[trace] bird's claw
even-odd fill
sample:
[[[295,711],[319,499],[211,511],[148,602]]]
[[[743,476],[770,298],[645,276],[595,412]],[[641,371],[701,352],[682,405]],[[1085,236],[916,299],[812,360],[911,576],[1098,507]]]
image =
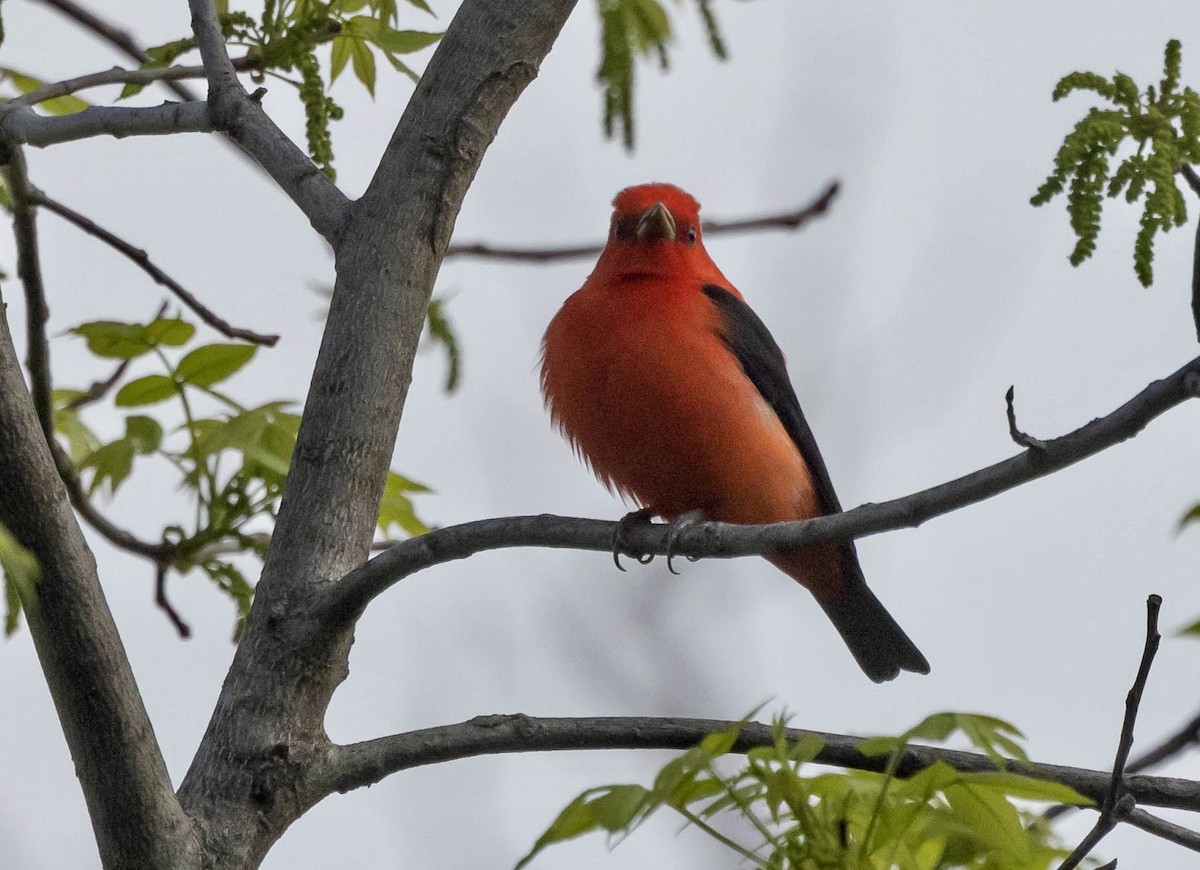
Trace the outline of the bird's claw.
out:
[[[674,550],[679,536],[687,529],[704,520],[704,516],[701,510],[693,510],[681,515],[671,522],[666,544],[666,555],[668,571],[673,574],[678,575],[681,573],[673,568]],[[686,556],[689,561],[696,561],[698,557]]]
[[[631,552],[626,543],[627,536],[632,529],[638,526],[651,524],[652,510],[644,508],[628,513],[619,520],[614,535],[612,556],[614,563],[621,572],[626,571],[620,560],[622,553],[632,556],[641,565],[649,564],[655,558],[653,554]]]

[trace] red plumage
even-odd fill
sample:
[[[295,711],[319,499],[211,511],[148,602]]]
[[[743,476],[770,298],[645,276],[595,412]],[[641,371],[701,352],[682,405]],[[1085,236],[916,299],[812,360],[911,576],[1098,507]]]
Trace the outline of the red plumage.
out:
[[[738,523],[766,523],[804,519],[840,510],[823,462],[788,381],[782,355],[767,330],[704,250],[697,201],[673,185],[651,184],[628,188],[616,196],[608,243],[591,275],[555,316],[544,337],[541,381],[551,417],[605,485],[669,520],[698,509],[707,519]],[[830,544],[772,553],[767,558],[814,593],[868,675],[877,681],[894,677],[900,669],[928,672],[928,663],[866,586],[852,544]]]

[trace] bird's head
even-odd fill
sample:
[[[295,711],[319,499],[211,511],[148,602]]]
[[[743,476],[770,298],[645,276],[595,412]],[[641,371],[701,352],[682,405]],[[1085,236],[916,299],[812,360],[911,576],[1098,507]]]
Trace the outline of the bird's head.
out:
[[[652,183],[626,188],[616,196],[607,247],[597,266],[598,273],[615,277],[654,276],[681,279],[687,284],[727,283],[704,249],[698,203],[690,194],[670,184]]]
[[[610,241],[650,245],[662,243],[693,247],[700,244],[699,205],[694,198],[679,188],[669,184],[653,183],[626,188],[616,195],[610,233]]]

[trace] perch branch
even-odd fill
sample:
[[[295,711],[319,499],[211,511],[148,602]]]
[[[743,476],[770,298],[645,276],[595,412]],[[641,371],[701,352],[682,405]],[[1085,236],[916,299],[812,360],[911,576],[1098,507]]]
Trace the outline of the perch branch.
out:
[[[946,483],[884,503],[864,505],[844,513],[803,521],[763,526],[699,523],[678,533],[671,548],[677,556],[720,558],[762,553],[779,548],[854,538],[896,529],[917,526],[930,519],[993,496],[1069,466],[1136,435],[1153,419],[1200,393],[1200,358],[1195,358],[1170,376],[1151,384],[1116,410],[1066,435],[1045,442],[1041,450],[1028,449],[1018,455]],[[339,619],[354,620],[371,599],[408,575],[439,563],[465,558],[486,550],[526,546],[579,549],[611,552],[615,522],[541,515],[483,520],[440,529],[399,544],[378,555],[326,589],[326,605]],[[667,551],[669,526],[645,525],[628,531],[627,542],[632,551],[661,555]]]

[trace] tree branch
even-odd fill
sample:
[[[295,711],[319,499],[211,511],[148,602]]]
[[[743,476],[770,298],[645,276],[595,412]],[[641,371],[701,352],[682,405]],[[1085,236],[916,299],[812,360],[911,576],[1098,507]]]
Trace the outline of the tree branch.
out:
[[[148,58],[144,51],[129,33],[108,22],[71,0],[40,0],[46,5],[56,10],[118,49],[131,59],[143,64]],[[184,86],[175,82],[168,82],[167,87],[185,102],[192,102],[198,99],[192,91]]]
[[[332,692],[346,677],[352,628],[322,624],[312,608],[319,589],[367,557],[429,297],[465,192],[501,122],[555,40],[576,0],[528,0],[519,4],[464,0],[412,95],[365,196],[351,207],[302,154],[290,163],[273,158],[260,109],[235,89],[221,58],[210,1],[190,0],[198,39],[209,75],[214,120],[269,168],[334,245],[338,277],[272,541],[243,634],[208,729],[179,791],[181,804],[221,837],[209,844],[220,868],[254,865],[289,824],[318,799],[305,773],[329,750],[323,722]],[[316,208],[304,202],[308,183],[320,189]],[[309,176],[292,176],[301,159]]]
[[[186,66],[153,67],[132,70],[116,67],[106,70],[52,83],[9,100],[11,105],[32,106],[48,100],[96,87],[115,84],[147,84],[157,82],[167,83],[185,79],[205,78],[206,73],[202,65]],[[235,69],[244,70],[256,68],[258,63],[256,59],[246,56],[233,61]]]
[[[0,457],[0,521],[37,559],[41,574],[32,600],[23,600],[28,624],[69,747],[91,817],[102,860],[107,867],[182,867],[199,865],[199,839],[193,823],[181,811],[110,612],[97,579],[95,564],[70,507],[17,362],[5,316],[0,318]]]
[[[484,755],[524,752],[627,749],[690,749],[710,734],[730,728],[735,722],[705,719],[645,717],[548,718],[515,714],[476,717],[465,722],[419,730],[332,748],[324,766],[314,774],[328,793],[347,791],[374,784],[390,774],[421,766]],[[1192,780],[1139,775],[1126,778],[1128,792],[1141,805],[1200,811],[1200,787]],[[1100,803],[1108,792],[1112,772],[1045,764],[1008,761],[1003,769],[1037,779],[1059,782]],[[815,763],[881,773],[887,768],[888,754],[868,756],[859,751],[860,737],[797,729],[786,729],[789,742],[814,734],[825,743]],[[897,770],[900,777],[909,778],[939,760],[962,772],[989,772],[998,769],[993,760],[981,754],[910,744],[904,751]],[[771,725],[750,722],[743,727],[732,751],[741,754],[754,747],[774,745]]]
[[[23,152],[19,147],[11,147],[7,154],[7,178],[11,195],[14,229],[17,251],[17,270],[24,289],[26,304],[27,369],[29,373],[33,402],[46,442],[53,442],[54,438],[52,387],[49,346],[46,331],[49,314],[40,262],[35,211],[29,197],[30,187]]]
[[[1192,285],[1192,299],[1191,303],[1194,322],[1198,339],[1200,339],[1200,221],[1198,221],[1194,245]],[[1193,192],[1200,196],[1200,177],[1190,165],[1183,164],[1180,170]]]
[[[3,104],[0,108],[0,141],[42,147],[104,135],[122,138],[129,136],[160,135],[193,132],[213,132],[215,128],[209,117],[207,106],[203,103],[165,103],[154,107],[91,107],[70,115],[42,116],[27,106]]]
[[[349,214],[349,201],[339,188],[285,135],[241,85],[228,55],[212,0],[189,0],[193,28],[208,80],[208,109],[214,125],[225,133],[261,165],[308,218],[314,229],[335,247]]]
[[[1182,826],[1166,821],[1140,809],[1134,809],[1125,816],[1123,821],[1147,832],[1193,851],[1200,852],[1200,834]]]
[[[47,196],[39,190],[34,189],[29,192],[29,202],[44,207],[90,235],[102,241],[132,261],[157,283],[167,288],[205,323],[227,337],[241,339],[258,345],[275,346],[280,336],[260,334],[250,330],[233,326],[209,309],[195,296],[155,265],[144,250],[138,248],[64,204]]]
[[[1134,740],[1134,729],[1141,700],[1161,638],[1158,629],[1158,616],[1162,601],[1160,596],[1152,593],[1147,600],[1147,622],[1145,643],[1141,662],[1133,684],[1127,695],[1125,714],[1107,791],[1102,802],[1098,819],[1084,839],[1060,865],[1059,870],[1072,870],[1080,864],[1103,838],[1120,822],[1126,820],[1136,808],[1136,800],[1125,787],[1125,768]]]
[[[749,219],[727,221],[721,220],[704,221],[702,227],[706,235],[746,232],[767,229],[799,229],[826,212],[840,190],[840,182],[834,180],[815,198],[805,206],[788,212]],[[539,263],[599,255],[605,243],[544,248],[513,248],[480,243],[451,244],[446,253],[446,258],[457,256],[487,258],[510,262],[530,262]]]
[[[908,496],[810,520],[762,526],[743,526],[720,523],[698,523],[679,532],[671,548],[677,556],[721,558],[764,553],[774,549],[848,539],[913,526],[1060,470],[1136,435],[1153,419],[1200,393],[1200,356],[1166,378],[1153,383],[1116,410],[1068,434],[973,473]],[[336,621],[355,621],[372,598],[411,574],[440,563],[461,559],[487,550],[527,546],[612,551],[616,523],[603,521],[544,515],[483,520],[439,529],[395,545],[325,589],[325,606]],[[636,552],[661,555],[668,550],[669,525],[644,525],[628,530],[627,543]]]

